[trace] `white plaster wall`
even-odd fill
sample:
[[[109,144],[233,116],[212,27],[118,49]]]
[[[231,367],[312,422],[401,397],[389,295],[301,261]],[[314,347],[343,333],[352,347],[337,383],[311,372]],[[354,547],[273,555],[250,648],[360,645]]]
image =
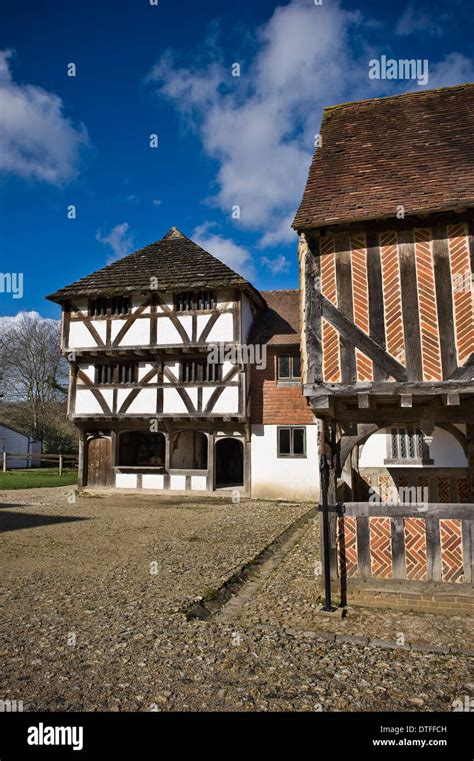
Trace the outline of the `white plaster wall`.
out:
[[[129,388],[121,388],[117,390],[117,405],[118,409],[120,409],[122,405],[126,400],[128,396],[129,396],[133,389]]]
[[[71,322],[70,324],[68,348],[86,348],[97,347],[97,342],[87,328],[83,322]],[[106,333],[106,325],[105,321],[94,321],[93,325],[104,342],[105,341]]]
[[[211,330],[207,339],[207,343],[229,342],[233,341],[233,313],[222,313],[219,317]]]
[[[170,489],[175,490],[180,490],[184,491],[186,484],[186,479],[185,475],[170,475]]]
[[[117,473],[116,476],[116,488],[137,488],[137,474]]]
[[[427,465],[422,467],[467,467],[467,461],[461,446],[453,436],[443,429],[436,427],[433,436],[433,442],[430,448],[431,457],[434,461],[432,466]],[[371,435],[364,445],[358,467],[386,467],[384,460],[389,456],[388,452],[390,429],[386,428]],[[417,465],[403,464],[397,467],[421,467]],[[398,466],[390,464],[390,468]]]
[[[212,414],[220,413],[218,414],[234,414],[238,413],[239,401],[239,386],[232,386],[230,387],[226,387],[213,407]],[[203,408],[208,401],[204,399],[204,392],[203,395]],[[203,389],[210,391],[212,394],[213,389]]]
[[[143,474],[142,479],[142,488],[147,489],[153,489],[160,490],[164,488],[164,475],[160,474]]]
[[[177,389],[173,388],[164,388],[163,393],[163,412],[166,413],[187,414],[187,410],[185,405],[183,401],[179,395]]]
[[[161,317],[157,322],[157,345],[181,345],[183,342],[179,333],[171,321],[168,317]]]
[[[138,370],[138,379],[139,381],[143,379],[154,367],[154,365],[150,363],[139,363]],[[156,376],[150,381],[151,382],[156,382]]]
[[[177,313],[178,321],[185,330],[189,340],[191,340],[192,336],[192,315],[182,315],[181,313]]]
[[[103,411],[100,405],[93,395],[91,391],[84,386],[77,386],[76,393],[75,406],[73,412],[75,414],[103,414]]]
[[[126,414],[143,414],[155,415],[156,413],[157,392],[156,388],[149,389],[145,388],[140,391],[129,407]]]
[[[306,425],[306,458],[278,458],[277,453],[277,425],[252,425],[251,442],[251,471],[252,497],[292,500],[316,500],[319,496],[318,434],[316,425]]]
[[[222,377],[224,377],[234,368],[234,364],[227,360],[223,362],[222,369]],[[237,376],[233,378],[232,377],[232,381],[236,380],[239,377]]]
[[[205,476],[192,476],[191,479],[191,489],[194,490],[206,490],[207,486],[207,480]]]
[[[119,346],[150,346],[150,320],[146,318],[141,319],[139,318],[131,325],[120,342]],[[118,332],[115,328],[115,323],[118,322],[122,323],[123,321],[112,321],[112,333],[114,338]]]
[[[197,317],[197,334],[198,340],[199,340],[203,330],[204,330],[212,315],[208,314],[198,314]]]
[[[87,365],[81,364],[77,366],[89,379],[91,382],[95,382],[95,367],[93,364]],[[85,384],[80,377],[77,380],[78,385]]]

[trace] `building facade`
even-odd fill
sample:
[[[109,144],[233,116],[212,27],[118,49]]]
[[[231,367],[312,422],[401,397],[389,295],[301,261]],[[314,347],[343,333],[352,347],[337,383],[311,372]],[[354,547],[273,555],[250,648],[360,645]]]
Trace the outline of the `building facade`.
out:
[[[263,370],[254,365],[251,370],[251,445],[252,467],[252,496],[257,497],[285,498],[293,500],[317,500],[319,495],[319,474],[317,444],[317,423],[302,393],[301,382],[300,323],[300,297],[299,290],[262,291],[268,307],[255,322],[250,341],[266,348],[266,365]]]
[[[275,355],[269,356],[270,365],[266,365],[266,345],[251,338],[271,311],[264,298],[251,284],[173,228],[161,240],[49,296],[62,307],[62,348],[70,363],[68,415],[78,428],[80,437],[80,486],[164,491],[214,493],[226,488],[243,494],[293,499],[292,474],[299,480],[307,468],[313,475],[302,482],[309,486],[314,481],[314,468],[308,457],[314,450],[314,437],[305,433],[309,417],[298,376],[282,382],[282,398],[290,387],[292,398],[298,398],[299,412],[280,422],[301,424],[303,434],[296,432],[296,441],[287,452],[283,440],[286,435],[294,439],[293,431],[278,434],[281,444],[276,443],[276,426],[251,415],[254,404],[257,410],[260,391],[251,379],[268,377],[269,367],[275,368]],[[300,341],[293,335],[290,348],[295,353]],[[291,477],[281,478],[286,467]],[[297,365],[292,363],[292,373],[299,372]],[[300,494],[316,495],[305,488]]]
[[[36,455],[40,456],[42,452],[42,442],[9,427],[0,422],[0,458],[3,458],[3,453],[17,455],[8,457],[8,469],[22,468],[39,467],[41,463],[39,459],[35,462],[33,457],[22,457],[22,455]]]
[[[300,237],[300,264],[302,299],[302,343],[304,395],[326,431],[324,446],[329,469],[329,504],[344,504],[331,514],[331,574],[373,598],[394,588],[373,586],[379,581],[404,582],[471,584],[473,578],[471,536],[474,512],[474,310],[472,282],[474,267],[474,84],[336,106],[325,110],[321,129],[322,145],[315,153],[303,198],[294,223]],[[465,587],[466,605],[474,604]]]

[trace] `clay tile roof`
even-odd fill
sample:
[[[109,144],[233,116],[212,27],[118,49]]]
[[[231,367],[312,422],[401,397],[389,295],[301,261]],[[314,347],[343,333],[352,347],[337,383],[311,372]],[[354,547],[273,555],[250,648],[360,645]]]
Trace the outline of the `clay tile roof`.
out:
[[[300,341],[300,290],[276,290],[274,291],[262,291],[261,294],[267,304],[267,308],[261,312],[254,323],[250,338],[250,343],[264,343],[268,345],[299,345]]]
[[[340,105],[324,109],[321,130],[322,145],[315,151],[302,201],[292,226],[299,230],[331,224],[386,217],[395,217],[398,204],[404,204],[406,216],[474,206],[474,83]]]
[[[158,291],[183,290],[206,288],[229,287],[243,290],[261,306],[263,302],[259,293],[250,283],[219,260],[192,241],[174,226],[163,238],[86,276],[48,296],[49,300],[59,303],[75,296],[87,296],[121,294],[134,291],[139,292],[150,292],[151,278],[156,278]]]

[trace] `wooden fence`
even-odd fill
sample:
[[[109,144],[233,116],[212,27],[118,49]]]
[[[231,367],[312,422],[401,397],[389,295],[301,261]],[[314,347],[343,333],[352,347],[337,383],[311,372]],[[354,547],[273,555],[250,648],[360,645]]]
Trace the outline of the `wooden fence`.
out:
[[[356,502],[342,504],[331,513],[331,542],[332,568],[335,575],[350,578],[469,584],[474,581],[474,504],[448,503],[428,503],[419,505]]]
[[[8,459],[23,460],[31,461],[31,466],[41,467],[41,462],[57,462],[59,475],[62,476],[64,467],[69,461],[73,464],[69,467],[77,467],[78,459],[78,455],[57,454],[27,453],[13,453],[4,451],[2,454],[2,469],[5,474],[8,470]]]

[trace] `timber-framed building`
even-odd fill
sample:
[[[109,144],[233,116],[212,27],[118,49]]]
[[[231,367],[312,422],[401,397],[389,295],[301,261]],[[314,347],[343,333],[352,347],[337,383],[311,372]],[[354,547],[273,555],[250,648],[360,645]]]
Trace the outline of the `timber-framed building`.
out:
[[[316,424],[302,395],[299,358],[299,292],[269,292],[269,302],[250,283],[173,227],[162,239],[48,296],[62,307],[62,349],[70,364],[68,415],[78,428],[80,437],[79,484],[91,488],[109,487],[160,491],[213,493],[221,489],[237,490],[247,496],[312,499],[318,496],[318,474],[314,464],[316,456]],[[272,421],[267,414],[278,409]]]
[[[293,225],[299,234],[302,319],[303,388],[313,412],[325,427],[324,451],[329,469],[328,496],[331,512],[329,547],[332,579],[372,602],[422,591],[426,605],[443,605],[432,597],[442,587],[457,596],[462,588],[463,602],[472,607],[474,512],[474,314],[472,281],[474,265],[474,84],[333,106],[324,110],[320,146],[315,152],[304,194]],[[408,489],[419,498],[405,501]]]

